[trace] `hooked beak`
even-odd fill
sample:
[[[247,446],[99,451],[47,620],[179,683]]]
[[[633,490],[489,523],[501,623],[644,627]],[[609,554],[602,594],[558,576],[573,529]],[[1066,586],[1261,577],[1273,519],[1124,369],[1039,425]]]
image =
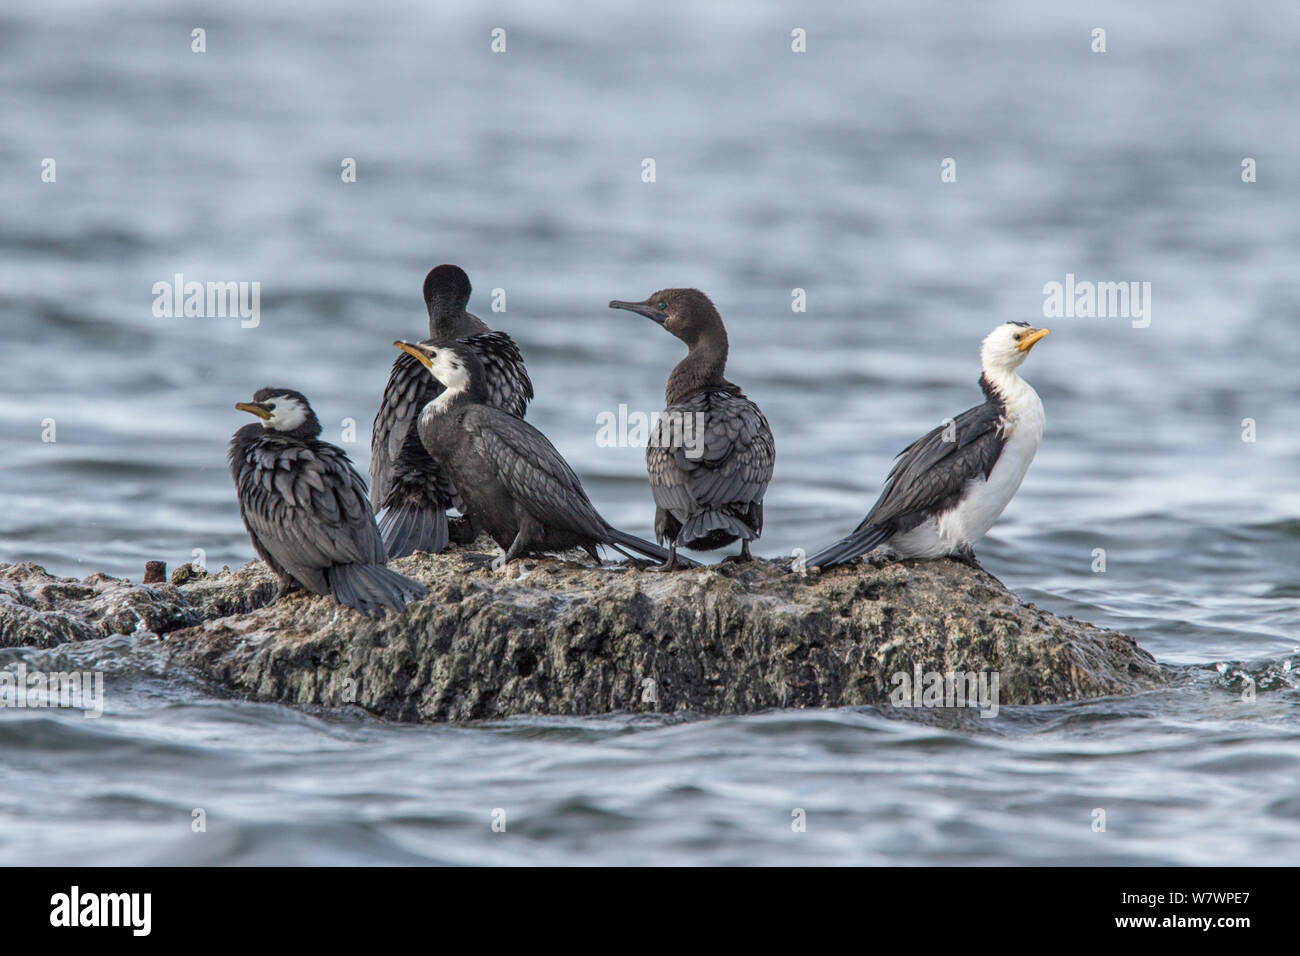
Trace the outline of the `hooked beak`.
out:
[[[405,352],[413,357],[422,364],[425,368],[431,368],[431,359],[428,353],[425,351],[423,346],[398,340],[393,342],[393,346]]]
[[[1025,352],[1032,348],[1037,342],[1049,334],[1050,330],[1046,328],[1040,328],[1023,334],[1016,347],[1018,351]]]
[[[236,403],[233,407],[237,410],[247,412],[256,416],[264,421],[269,420],[272,416],[272,410],[265,405],[260,403]]]
[[[641,315],[663,326],[665,321],[664,313],[645,303],[637,303],[615,300],[609,302],[608,307],[610,308],[627,310]]]

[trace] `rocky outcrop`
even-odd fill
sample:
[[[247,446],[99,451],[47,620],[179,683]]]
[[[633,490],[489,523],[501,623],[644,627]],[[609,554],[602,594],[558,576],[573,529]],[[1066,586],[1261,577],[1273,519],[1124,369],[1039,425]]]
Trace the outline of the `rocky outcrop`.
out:
[[[480,553],[454,550],[448,554],[401,559],[392,566],[430,585],[430,596],[399,615],[371,621],[326,599],[296,593],[270,605],[275,583],[260,562],[210,576],[185,564],[164,584],[139,585],[98,574],[79,581],[52,577],[34,565],[0,566],[0,646],[47,646],[139,631],[161,634],[169,667],[201,676],[236,696],[301,705],[358,705],[375,714],[398,720],[458,720],[528,714],[595,714],[621,710],[740,714],[767,708],[884,704],[918,674],[997,674],[999,705],[1048,703],[1141,691],[1165,680],[1155,660],[1126,635],[1048,613],[1019,600],[993,577],[952,561],[860,565],[802,577],[785,573],[782,564],[762,560],[667,574],[553,558],[525,561],[498,575]]]
[[[166,634],[216,618],[244,613],[265,606],[276,591],[274,581],[265,575],[243,576],[226,572],[210,576],[186,564],[173,573],[171,584],[140,585],[97,572],[82,580],[54,577],[35,564],[0,565],[0,647],[31,646],[45,648],[71,641],[81,641],[143,630]]]

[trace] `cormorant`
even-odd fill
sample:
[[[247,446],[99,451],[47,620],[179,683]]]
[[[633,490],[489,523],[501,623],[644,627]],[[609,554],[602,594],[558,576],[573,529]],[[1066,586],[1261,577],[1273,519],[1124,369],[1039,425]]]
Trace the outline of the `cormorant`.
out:
[[[805,566],[826,568],[847,562],[883,545],[901,559],[952,557],[979,568],[972,545],[987,532],[1016,493],[1040,443],[1044,428],[1044,409],[1037,393],[1016,372],[1032,347],[1050,332],[1022,322],[1007,322],[994,329],[982,342],[980,385],[987,399],[912,443],[900,453],[873,508],[853,533],[805,560]]]
[[[677,547],[711,551],[741,540],[741,553],[730,560],[750,560],[749,542],[760,537],[763,521],[763,497],[774,470],[774,440],[767,421],[757,405],[724,376],[728,350],[727,333],[717,309],[705,294],[695,289],[665,289],[640,302],[611,301],[608,307],[629,310],[652,320],[683,341],[690,351],[669,374],[666,389],[666,408],[657,421],[647,446],[646,463],[656,507],[656,539],[670,542],[670,556],[661,569],[670,570],[678,565]]]
[[[386,610],[400,611],[408,601],[422,598],[428,591],[423,585],[385,568],[386,554],[367,496],[365,484],[342,449],[318,439],[322,427],[304,395],[287,388],[264,388],[256,392],[252,402],[235,404],[235,408],[255,415],[262,421],[239,428],[231,441],[228,459],[240,503],[241,514],[255,550],[277,576],[280,586],[276,598],[298,587],[319,595],[332,594],[337,601],[364,614],[381,617]]]
[[[669,557],[663,549],[610,526],[593,507],[575,473],[546,437],[532,425],[489,404],[485,370],[477,352],[466,343],[438,346],[397,341],[392,344],[418,360],[445,388],[419,415],[418,434],[425,448],[458,489],[469,517],[503,547],[505,563],[525,554],[581,547],[599,561],[596,545],[607,545],[627,555],[626,547],[661,562]]]
[[[372,429],[370,502],[380,519],[380,529],[390,557],[404,556],[418,550],[439,553],[450,539],[446,510],[457,504],[456,491],[447,475],[438,468],[421,443],[416,425],[421,410],[442,391],[442,386],[405,353],[393,365]],[[448,345],[462,340],[476,351],[485,369],[488,403],[521,419],[534,392],[519,350],[508,333],[490,330],[480,319],[465,310],[472,292],[468,275],[458,266],[445,264],[434,267],[424,279],[423,292],[429,318],[428,345]]]

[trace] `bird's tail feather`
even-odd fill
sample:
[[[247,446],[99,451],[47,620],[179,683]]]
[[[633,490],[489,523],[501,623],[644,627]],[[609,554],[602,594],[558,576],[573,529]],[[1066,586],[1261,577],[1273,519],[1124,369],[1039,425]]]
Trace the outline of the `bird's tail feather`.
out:
[[[695,541],[704,538],[715,532],[722,532],[733,535],[744,541],[757,540],[758,533],[738,517],[721,510],[706,510],[690,516],[682,526],[677,538],[680,542]]]
[[[856,531],[805,560],[804,566],[826,568],[845,563],[868,553],[889,538],[892,532],[888,529],[877,526],[870,526]]]
[[[338,602],[369,616],[383,616],[386,611],[400,612],[409,601],[420,599],[429,593],[424,585],[378,564],[348,564],[331,567],[327,573],[332,594]]]
[[[403,557],[418,551],[438,553],[448,545],[449,533],[446,511],[426,499],[416,500],[407,500],[392,501],[379,518],[379,528],[389,559]]]
[[[660,562],[666,562],[671,555],[668,550],[645,540],[611,527],[608,531],[608,537],[607,544],[625,554],[623,547],[633,550],[644,556]],[[679,554],[676,562],[683,567],[699,567],[698,563]]]

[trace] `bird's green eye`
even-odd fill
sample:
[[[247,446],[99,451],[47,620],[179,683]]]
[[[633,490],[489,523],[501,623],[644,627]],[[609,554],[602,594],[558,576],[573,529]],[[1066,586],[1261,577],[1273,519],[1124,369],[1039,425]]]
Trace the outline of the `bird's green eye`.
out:
[[[660,302],[657,306],[658,309],[665,312],[667,307],[665,302]]]

